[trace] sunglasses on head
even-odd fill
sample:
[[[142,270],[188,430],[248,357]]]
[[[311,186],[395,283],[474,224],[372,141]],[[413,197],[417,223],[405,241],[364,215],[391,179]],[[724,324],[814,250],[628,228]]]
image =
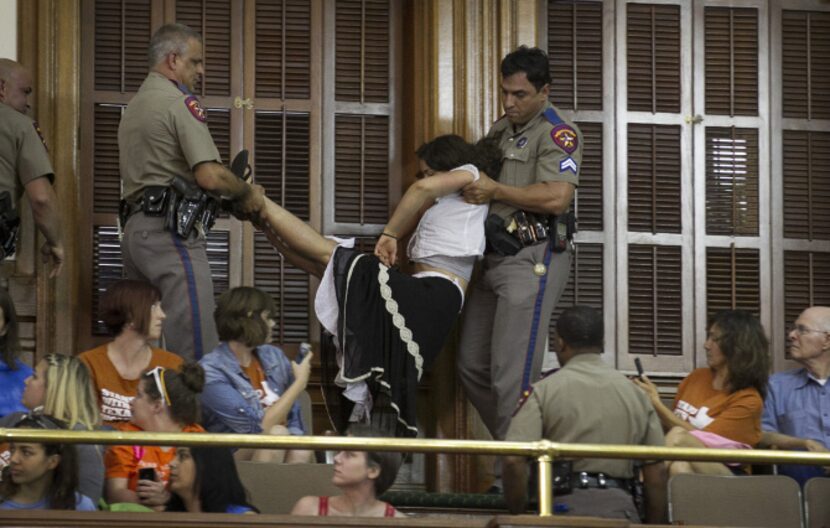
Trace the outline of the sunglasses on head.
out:
[[[167,394],[166,385],[164,379],[165,367],[158,366],[145,373],[145,376],[152,376],[154,380],[157,389],[162,398],[163,403],[168,407],[171,405],[168,393]]]

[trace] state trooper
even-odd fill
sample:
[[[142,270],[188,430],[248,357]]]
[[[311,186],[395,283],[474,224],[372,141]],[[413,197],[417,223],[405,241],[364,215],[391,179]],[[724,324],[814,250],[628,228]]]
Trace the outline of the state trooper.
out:
[[[212,224],[219,197],[232,200],[240,213],[254,213],[263,206],[262,188],[247,184],[222,165],[220,156],[208,128],[206,112],[192,91],[204,71],[201,35],[182,24],[169,24],[158,29],[151,39],[148,52],[150,71],[137,93],[125,109],[119,126],[118,137],[122,191],[121,221],[123,230],[121,246],[127,278],[148,280],[162,291],[162,308],[167,315],[163,330],[165,348],[189,359],[197,360],[219,344],[214,321],[214,290],[207,254],[206,232]]]
[[[566,285],[570,269],[573,218],[569,211],[576,187],[582,158],[583,137],[577,127],[563,117],[548,100],[550,81],[547,55],[539,49],[522,46],[505,57],[501,64],[501,96],[505,114],[492,127],[487,136],[499,139],[504,161],[498,181],[484,176],[464,189],[464,198],[471,203],[490,203],[490,214],[486,227],[488,248],[481,266],[481,275],[473,280],[463,316],[457,361],[460,378],[470,400],[494,439],[504,439],[511,415],[522,392],[539,377],[552,312]]]
[[[20,200],[24,194],[30,203],[35,224],[46,240],[41,250],[44,261],[51,264],[50,277],[56,277],[61,271],[65,259],[56,196],[52,186],[54,173],[45,143],[37,123],[27,116],[30,109],[29,98],[33,91],[31,74],[18,62],[5,58],[0,58],[0,261],[15,253],[19,223]]]

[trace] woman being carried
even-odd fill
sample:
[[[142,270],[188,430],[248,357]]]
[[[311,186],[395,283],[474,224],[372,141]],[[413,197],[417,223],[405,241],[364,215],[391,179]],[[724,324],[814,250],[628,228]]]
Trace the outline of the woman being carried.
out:
[[[381,429],[400,435],[415,435],[415,398],[418,382],[439,353],[463,305],[464,295],[475,262],[485,250],[484,224],[488,206],[467,204],[459,192],[467,185],[478,180],[480,170],[494,177],[500,172],[501,150],[489,139],[472,146],[458,136],[449,135],[436,138],[418,148],[422,178],[409,187],[376,243],[373,255],[353,250],[351,241],[337,241],[325,238],[291,213],[269,200],[260,214],[263,230],[274,245],[290,262],[322,279],[315,303],[316,313],[323,326],[334,336],[339,353],[336,383],[345,389],[343,394],[348,401],[340,413],[337,403],[329,398],[328,407],[337,426],[342,430],[346,422],[370,421]],[[412,233],[407,253],[413,262],[413,276],[389,268],[397,262],[398,241]],[[324,377],[334,377],[324,369]]]
[[[679,385],[672,411],[662,403],[656,386],[646,377],[633,381],[647,393],[666,431],[666,443],[670,447],[755,448],[761,437],[761,418],[770,364],[768,340],[760,323],[752,314],[741,310],[726,310],[715,315],[711,322],[704,345],[708,367],[694,370]],[[716,462],[697,462],[675,461],[668,464],[670,474],[697,473],[726,475],[741,474],[746,471],[733,464],[727,465]]]
[[[142,375],[136,396],[131,402],[133,420],[121,430],[128,432],[133,431],[166,432],[205,432],[198,423],[200,419],[200,408],[198,396],[204,384],[204,371],[197,363],[184,363],[180,372],[158,367]],[[176,448],[152,445],[142,446],[114,445],[108,449],[105,458],[107,500],[112,503],[120,502],[137,503],[158,510],[163,510],[171,496],[166,487],[170,472],[170,462],[175,458]]]

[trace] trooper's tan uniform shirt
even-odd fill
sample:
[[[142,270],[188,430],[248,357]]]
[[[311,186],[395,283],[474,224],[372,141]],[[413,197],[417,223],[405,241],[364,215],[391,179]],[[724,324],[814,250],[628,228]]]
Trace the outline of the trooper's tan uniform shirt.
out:
[[[159,73],[151,72],[145,80],[125,111],[119,127],[120,170],[123,183],[122,197],[131,203],[139,199],[141,190],[148,186],[168,186],[176,175],[195,182],[192,170],[197,164],[207,161],[221,162],[221,158],[208,129],[203,111],[194,97],[182,92],[176,84]]]
[[[618,444],[657,446],[665,446],[664,434],[657,414],[645,393],[623,375],[604,362],[599,354],[585,353],[572,357],[563,368],[536,383],[511,421],[506,441],[535,441],[543,439],[567,443]],[[575,460],[573,468],[575,472],[603,473],[613,478],[628,479],[634,477],[631,460],[591,459]]]
[[[572,122],[563,120],[559,125],[553,123],[544,116],[546,111],[556,109],[548,102],[539,113],[519,129],[514,131],[512,123],[506,118],[502,118],[493,125],[487,136],[499,139],[499,145],[503,152],[503,164],[498,182],[516,187],[523,187],[536,183],[551,181],[562,181],[572,183],[575,187],[579,184],[578,172],[582,162],[583,135]],[[490,207],[490,212],[506,218],[518,209],[510,204],[494,201]],[[569,137],[575,132],[577,137]],[[569,154],[565,149],[572,150]]]
[[[142,211],[132,215],[123,227],[121,246],[126,278],[150,281],[160,289],[162,294],[162,307],[167,316],[163,324],[164,347],[186,359],[197,360],[212,350],[219,342],[213,318],[214,305],[214,291],[205,235],[201,230],[194,230],[185,241],[171,232],[163,216],[149,216]],[[203,162],[220,162],[220,156],[206,124],[206,116],[197,99],[184,88],[157,72],[150,72],[122,115],[118,133],[119,157],[122,181],[122,198],[134,205],[142,198],[144,188],[150,186],[169,186],[176,175],[194,183],[193,167]]]
[[[571,250],[553,253],[548,241],[525,247],[514,256],[501,256],[494,252],[487,253],[479,268],[483,273],[471,282],[464,310],[458,356],[458,372],[466,394],[494,438],[503,439],[510,421],[510,417],[522,392],[538,379],[547,342],[548,326],[553,310],[565,288],[571,267]],[[491,127],[488,137],[497,139],[503,152],[501,172],[497,179],[500,183],[520,188],[543,182],[567,182],[576,186],[582,159],[582,134],[571,122],[563,119],[549,102],[524,125],[515,130],[509,119],[503,117]],[[491,201],[489,212],[506,219],[519,209],[510,203]]]
[[[0,103],[0,193],[5,191],[10,192],[15,209],[26,185],[37,178],[47,176],[52,180],[54,171],[48,156],[47,150],[41,138],[35,122],[30,118],[4,103]]]

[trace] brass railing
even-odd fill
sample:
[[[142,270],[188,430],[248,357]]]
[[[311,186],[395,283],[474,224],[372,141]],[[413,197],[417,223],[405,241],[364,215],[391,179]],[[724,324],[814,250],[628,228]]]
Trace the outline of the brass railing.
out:
[[[539,467],[539,516],[551,516],[553,508],[552,477],[552,463],[555,458],[598,458],[730,462],[752,464],[773,464],[777,463],[823,465],[830,466],[830,453],[815,453],[795,451],[710,449],[704,448],[680,448],[600,444],[571,444],[546,441],[521,442],[433,439],[340,437],[326,436],[279,436],[240,434],[123,432],[117,431],[78,431],[0,428],[0,441],[15,442],[148,445],[227,446],[239,448],[269,448],[273,449],[302,448],[316,450],[338,449],[491,455],[515,455],[535,458]]]

